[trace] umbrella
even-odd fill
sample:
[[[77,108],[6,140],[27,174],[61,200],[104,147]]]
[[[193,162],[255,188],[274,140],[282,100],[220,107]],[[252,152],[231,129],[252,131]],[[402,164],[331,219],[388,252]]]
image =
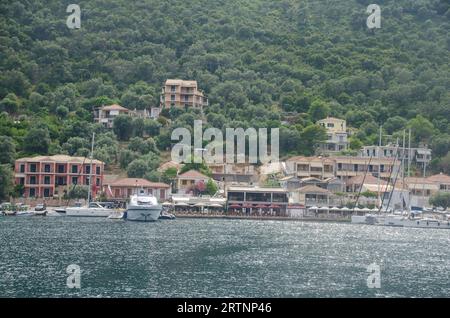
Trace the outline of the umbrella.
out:
[[[167,202],[162,203],[162,206],[170,206],[173,204],[170,202],[165,201]]]
[[[252,204],[244,204],[243,207],[246,208],[252,208]]]
[[[259,208],[267,208],[267,206],[262,204],[258,204],[260,205],[257,205],[254,207]]]
[[[341,210],[337,207],[333,207],[331,208],[330,209],[330,210],[335,211]]]
[[[199,207],[203,207],[206,205],[204,203],[200,202],[198,203],[197,203],[193,206]]]
[[[328,207],[323,206],[325,207],[320,207],[319,210],[327,210],[330,208]]]
[[[275,204],[272,204],[268,207],[271,208],[280,208],[280,206]]]
[[[345,206],[339,209],[342,211],[347,211],[351,210],[347,207]]]
[[[362,211],[369,212],[372,210],[366,207],[362,209],[360,210]]]
[[[316,210],[319,208],[315,206],[313,206],[308,209],[312,210]]]
[[[216,203],[212,203],[211,205],[210,203],[210,207],[217,207],[221,208],[224,207],[220,204]]]
[[[176,205],[174,206],[188,206],[190,205],[184,202],[179,202],[174,204]]]

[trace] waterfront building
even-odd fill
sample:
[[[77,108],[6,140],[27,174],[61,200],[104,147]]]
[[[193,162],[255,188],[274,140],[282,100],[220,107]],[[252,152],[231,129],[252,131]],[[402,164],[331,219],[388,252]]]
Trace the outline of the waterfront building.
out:
[[[430,207],[429,201],[430,197],[439,191],[440,185],[432,181],[427,178],[419,177],[421,178],[415,177],[406,177],[405,180],[406,186],[410,193],[411,197],[411,206],[426,207]]]
[[[321,206],[329,207],[331,194],[329,190],[313,185],[307,185],[297,190],[298,196],[298,200],[294,200],[294,203],[298,203],[307,207],[316,206],[320,207]]]
[[[348,135],[346,125],[346,121],[342,119],[331,117],[326,118],[318,121],[317,124],[323,126],[326,130],[327,136],[327,140],[319,144],[317,151],[318,154],[325,155],[334,154],[348,149]]]
[[[104,183],[103,190],[106,194],[108,198],[119,200],[124,200],[128,199],[131,195],[135,194],[139,194],[142,189],[146,195],[150,194],[154,196],[160,201],[164,201],[168,199],[171,195],[171,190],[170,185],[160,182],[152,182],[145,179],[137,178],[120,178],[113,180],[108,179]]]
[[[440,174],[433,175],[427,178],[428,181],[430,181],[439,186],[439,191],[443,191],[450,192],[450,176],[446,175],[442,173],[438,173]]]
[[[281,216],[285,216],[289,202],[288,197],[288,192],[286,189],[280,188],[248,186],[231,186],[227,188],[226,193],[227,201],[229,210],[242,214],[248,215],[257,214],[259,215],[266,214]]]
[[[219,163],[217,164],[208,164],[208,168],[212,171],[212,178],[217,181],[237,184],[240,183],[250,183],[258,181],[258,177],[256,174],[255,166],[250,164],[235,164]]]
[[[167,79],[162,89],[160,100],[160,109],[176,107],[181,108],[197,108],[201,109],[204,107],[208,106],[208,99],[202,91],[198,89],[197,81],[190,80],[172,79]]]
[[[66,155],[56,155],[52,156],[40,156],[21,158],[15,161],[15,184],[22,186],[22,195],[26,198],[48,198],[61,196],[71,188],[76,185],[89,185],[91,169],[91,159],[84,157],[74,157]],[[102,188],[104,169],[104,162],[97,160],[92,160],[92,175],[94,182],[92,186],[93,196],[95,196],[98,190]]]
[[[300,178],[313,177],[319,179],[324,179],[328,178],[335,177],[335,161],[327,157],[313,157],[298,156],[287,159],[285,163],[286,171],[289,175],[294,175]]]

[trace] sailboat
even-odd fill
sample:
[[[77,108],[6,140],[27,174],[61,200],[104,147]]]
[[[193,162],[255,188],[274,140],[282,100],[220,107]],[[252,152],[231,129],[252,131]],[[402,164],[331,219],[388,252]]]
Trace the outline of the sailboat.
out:
[[[93,165],[93,155],[94,147],[95,133],[93,133],[91,149],[90,160],[89,186],[87,202],[86,206],[69,207],[65,209],[66,216],[91,217],[108,217],[114,210],[97,202],[91,202],[92,175]]]

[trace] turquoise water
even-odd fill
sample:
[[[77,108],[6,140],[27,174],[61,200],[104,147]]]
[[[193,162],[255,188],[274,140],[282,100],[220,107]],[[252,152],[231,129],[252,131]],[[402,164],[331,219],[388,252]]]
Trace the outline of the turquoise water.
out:
[[[347,224],[300,222],[209,219],[181,219],[151,223],[116,221],[98,218],[39,217],[0,217],[0,297],[446,297],[450,296],[450,230],[408,229]],[[69,289],[66,285],[66,269],[71,263],[81,267],[81,289]],[[381,265],[381,289],[367,288],[368,265],[373,263]]]

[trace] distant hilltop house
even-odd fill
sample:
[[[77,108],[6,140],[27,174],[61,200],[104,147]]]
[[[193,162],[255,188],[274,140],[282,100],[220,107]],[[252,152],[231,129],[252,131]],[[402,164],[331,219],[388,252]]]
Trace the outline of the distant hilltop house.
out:
[[[202,109],[204,107],[208,106],[208,100],[202,91],[198,89],[197,81],[190,80],[172,79],[167,79],[162,89],[160,100],[160,109],[175,107],[184,108],[190,108],[190,107]]]
[[[134,117],[149,118],[155,118],[158,116],[152,116],[152,113],[146,109],[142,110],[131,110],[122,106],[117,104],[102,106],[94,109],[94,121],[101,124],[107,128],[113,128],[113,123],[115,118],[120,115],[126,115]]]
[[[66,191],[75,185],[89,185],[91,172],[91,160],[84,157],[74,157],[66,155],[56,155],[52,156],[38,156],[27,158],[21,158],[15,161],[15,184],[23,186],[23,191],[21,195],[27,198],[33,197],[36,198],[50,198],[58,195],[61,196],[63,191]],[[97,160],[92,160],[92,177],[95,181],[92,187],[94,197],[97,191],[101,189],[102,185],[104,170],[104,162]]]
[[[339,152],[347,150],[349,146],[347,129],[346,125],[346,121],[342,119],[331,117],[326,118],[318,121],[317,124],[322,126],[326,129],[327,135],[327,140],[324,142],[319,144],[317,151],[320,154],[335,154]]]

